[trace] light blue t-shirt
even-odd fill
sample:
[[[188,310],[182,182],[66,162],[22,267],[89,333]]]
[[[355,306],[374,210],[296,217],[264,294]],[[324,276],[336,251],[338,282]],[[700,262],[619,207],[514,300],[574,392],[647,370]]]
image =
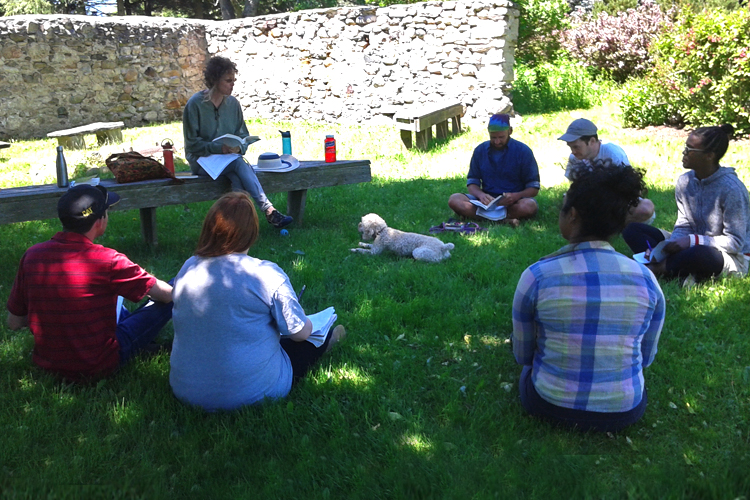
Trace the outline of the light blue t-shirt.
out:
[[[209,410],[229,410],[261,401],[264,397],[273,398],[285,397],[291,389],[293,372],[289,358],[280,345],[280,335],[296,334],[303,328],[307,319],[287,276],[276,264],[240,253],[210,258],[192,257],[187,260],[176,277],[173,295],[174,304],[173,313],[174,339],[170,362],[170,384],[176,397],[182,401]]]

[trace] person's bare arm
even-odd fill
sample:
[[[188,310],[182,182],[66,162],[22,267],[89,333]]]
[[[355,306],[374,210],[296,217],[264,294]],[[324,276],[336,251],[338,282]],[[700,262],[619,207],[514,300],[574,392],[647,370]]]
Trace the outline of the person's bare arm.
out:
[[[18,330],[24,327],[28,326],[28,320],[27,316],[18,316],[8,312],[7,321],[7,325],[10,330]]]
[[[493,197],[485,192],[476,184],[469,184],[467,187],[468,193],[477,198],[481,203],[487,204],[492,201]]]
[[[539,188],[527,188],[519,192],[511,193],[503,193],[503,197],[497,205],[504,206],[510,206],[516,203],[523,198],[533,198],[539,193]]]
[[[149,297],[156,302],[168,303],[172,301],[172,286],[165,282],[161,280],[157,279],[156,283],[153,286],[148,293]]]
[[[294,334],[288,336],[288,338],[297,342],[305,341],[309,337],[312,332],[312,324],[310,320],[306,318],[306,323],[300,331]]]

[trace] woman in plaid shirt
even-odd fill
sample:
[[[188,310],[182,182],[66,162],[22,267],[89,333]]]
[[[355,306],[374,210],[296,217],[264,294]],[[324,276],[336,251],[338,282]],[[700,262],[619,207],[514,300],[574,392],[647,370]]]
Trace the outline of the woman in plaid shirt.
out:
[[[629,209],[638,203],[640,193],[646,191],[642,173],[631,168],[597,164],[593,169],[578,176],[564,197],[559,217],[560,233],[570,243],[527,268],[519,280],[513,303],[513,350],[517,362],[523,365],[519,386],[522,405],[530,414],[584,430],[617,431],[639,420],[644,413],[647,401],[643,371],[654,359],[664,319],[665,300],[657,281],[649,269],[614,250],[608,242],[622,231]]]

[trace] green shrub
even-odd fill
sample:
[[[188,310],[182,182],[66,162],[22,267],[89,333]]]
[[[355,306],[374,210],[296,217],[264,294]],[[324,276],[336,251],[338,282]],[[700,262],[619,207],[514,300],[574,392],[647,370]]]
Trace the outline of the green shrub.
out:
[[[715,11],[720,10],[730,12],[741,8],[742,0],[656,0],[656,2],[661,8],[665,12],[673,8],[681,10],[688,9],[694,12],[699,12],[705,10]],[[597,0],[594,4],[592,12],[594,16],[603,12],[616,17],[620,12],[624,12],[630,9],[635,9],[641,3],[637,0]]]
[[[568,27],[568,16],[570,8],[566,0],[518,0],[517,4],[520,10],[518,42],[515,54],[516,60],[530,66],[553,61],[556,57],[560,49],[560,44],[558,32]]]
[[[516,79],[513,86],[513,101],[515,110],[520,113],[540,113],[564,110],[588,108],[598,103],[611,87],[608,83],[594,80],[588,72],[579,64],[566,59],[560,59],[552,63],[545,63],[533,66],[518,63],[515,68]]]
[[[623,113],[623,122],[629,126],[641,128],[650,125],[670,123],[669,117],[675,115],[675,111],[668,103],[661,100],[662,94],[656,86],[656,81],[649,78],[634,78],[625,83],[620,102]]]
[[[621,102],[626,124],[640,126],[651,124],[684,124],[692,126],[730,123],[742,134],[750,133],[750,11],[746,8],[729,13],[704,11],[696,16],[684,9],[672,32],[665,33],[651,46],[650,53],[655,65],[653,69],[642,82],[632,84]],[[654,110],[655,104],[660,110]]]

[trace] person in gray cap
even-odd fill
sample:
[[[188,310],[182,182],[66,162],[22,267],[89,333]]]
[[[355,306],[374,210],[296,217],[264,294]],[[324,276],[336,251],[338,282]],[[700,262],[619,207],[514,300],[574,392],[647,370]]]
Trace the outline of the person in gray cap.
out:
[[[119,196],[103,187],[82,184],[72,187],[59,199],[57,212],[64,228],[48,241],[34,245],[23,255],[7,304],[8,313],[7,324],[12,331],[28,326],[34,336],[33,362],[42,368],[72,381],[92,380],[110,374],[140,350],[148,346],[172,316],[172,286],[154,277],[119,252],[94,243],[95,239],[104,234],[108,224],[108,208],[119,201]],[[132,313],[118,304],[118,295],[136,303],[148,295],[152,299]]]
[[[632,166],[624,150],[616,144],[600,140],[598,136],[598,127],[592,122],[584,118],[580,118],[573,121],[568,127],[565,133],[557,139],[566,142],[571,151],[566,168],[565,176],[572,181],[580,169],[588,169],[595,163],[601,164],[608,163],[618,166]],[[632,209],[625,223],[637,222],[651,224],[655,218],[655,207],[651,200],[641,198],[640,203]]]

